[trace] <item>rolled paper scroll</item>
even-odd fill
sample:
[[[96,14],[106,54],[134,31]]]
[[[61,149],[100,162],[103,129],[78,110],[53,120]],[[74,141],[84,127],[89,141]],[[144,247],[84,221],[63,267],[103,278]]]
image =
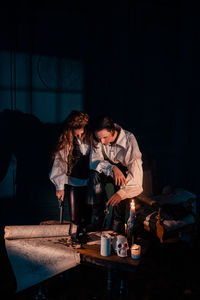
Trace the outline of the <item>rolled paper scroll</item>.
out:
[[[4,231],[4,239],[18,239],[33,238],[54,237],[65,236],[69,234],[70,224],[69,222],[69,224],[55,225],[25,225],[9,226],[5,226]],[[76,227],[77,226],[73,227],[74,231],[76,231]],[[72,232],[70,233],[74,233],[76,232]]]

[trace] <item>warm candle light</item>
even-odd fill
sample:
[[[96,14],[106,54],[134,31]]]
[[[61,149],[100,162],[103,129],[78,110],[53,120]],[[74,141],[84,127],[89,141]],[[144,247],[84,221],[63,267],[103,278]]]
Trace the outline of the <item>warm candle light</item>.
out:
[[[127,228],[128,226],[127,230],[128,229],[133,228],[135,220],[135,203],[133,199],[132,200],[130,204],[130,213],[129,218],[127,224]]]
[[[131,210],[133,210],[135,213],[135,203],[133,198],[130,204]]]
[[[125,237],[127,234],[127,224],[125,222]]]
[[[127,235],[129,242],[130,245],[132,245],[134,237],[133,236],[133,232],[135,221],[135,203],[133,198],[130,203],[130,210],[129,217],[127,223]]]
[[[133,244],[131,248],[131,257],[134,259],[139,259],[141,254],[141,246],[136,244]]]

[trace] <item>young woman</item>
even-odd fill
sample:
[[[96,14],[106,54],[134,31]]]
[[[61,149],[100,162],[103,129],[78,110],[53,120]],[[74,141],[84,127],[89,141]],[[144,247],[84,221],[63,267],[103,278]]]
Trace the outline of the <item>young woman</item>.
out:
[[[50,176],[50,179],[54,184],[56,188],[56,196],[63,201],[65,195],[67,196],[69,208],[70,221],[79,226],[79,230],[83,229],[90,221],[90,207],[87,203],[88,197],[89,162],[89,158],[91,146],[91,136],[89,128],[89,118],[88,114],[82,111],[72,111],[62,124],[62,129],[53,156],[53,165]]]

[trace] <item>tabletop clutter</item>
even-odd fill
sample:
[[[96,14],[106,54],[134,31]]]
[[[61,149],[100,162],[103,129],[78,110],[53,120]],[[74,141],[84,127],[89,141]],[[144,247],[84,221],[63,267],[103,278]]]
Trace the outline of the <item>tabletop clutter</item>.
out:
[[[126,236],[114,234],[105,233],[101,233],[101,241],[100,252],[101,256],[109,256],[113,254],[113,253],[118,255],[118,256],[123,258],[126,257],[131,256],[133,260],[134,259],[139,259],[141,255],[141,245],[135,244],[135,243],[130,246],[132,247],[130,247]]]
[[[133,199],[132,199],[130,203],[130,212],[129,217],[127,221],[127,224],[125,224],[125,235],[114,233],[110,234],[105,232],[102,232],[101,237],[101,241],[100,252],[101,256],[109,256],[113,253],[117,254],[118,256],[123,258],[124,257],[131,256],[133,260],[134,259],[139,259],[141,255],[141,245],[137,245],[134,241],[134,227],[136,214],[135,213],[135,203]]]

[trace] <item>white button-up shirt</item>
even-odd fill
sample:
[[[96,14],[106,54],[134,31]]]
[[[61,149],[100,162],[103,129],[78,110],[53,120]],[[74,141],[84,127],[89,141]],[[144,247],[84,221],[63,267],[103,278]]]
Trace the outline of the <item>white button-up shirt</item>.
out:
[[[112,167],[113,166],[109,161],[105,160],[107,158],[115,164],[120,163],[128,169],[126,178],[127,184],[120,187],[118,193],[122,199],[131,198],[136,196],[140,194],[143,190],[142,186],[143,182],[142,154],[141,153],[135,136],[131,133],[123,129],[116,125],[120,130],[119,136],[114,144],[110,145],[104,145],[100,143],[97,144],[97,148],[92,149],[90,156],[90,168],[99,172],[103,172],[107,176],[113,176]]]
[[[69,149],[66,150],[68,151],[62,150],[61,150],[56,154],[52,168],[50,175],[50,179],[54,184],[56,188],[56,190],[64,190],[64,185],[67,184],[74,186],[87,186],[88,182],[88,179],[81,179],[69,176],[67,176],[68,165],[67,164],[67,158],[69,153]],[[90,146],[87,144],[77,139],[81,153],[84,155],[86,155],[90,153]]]

